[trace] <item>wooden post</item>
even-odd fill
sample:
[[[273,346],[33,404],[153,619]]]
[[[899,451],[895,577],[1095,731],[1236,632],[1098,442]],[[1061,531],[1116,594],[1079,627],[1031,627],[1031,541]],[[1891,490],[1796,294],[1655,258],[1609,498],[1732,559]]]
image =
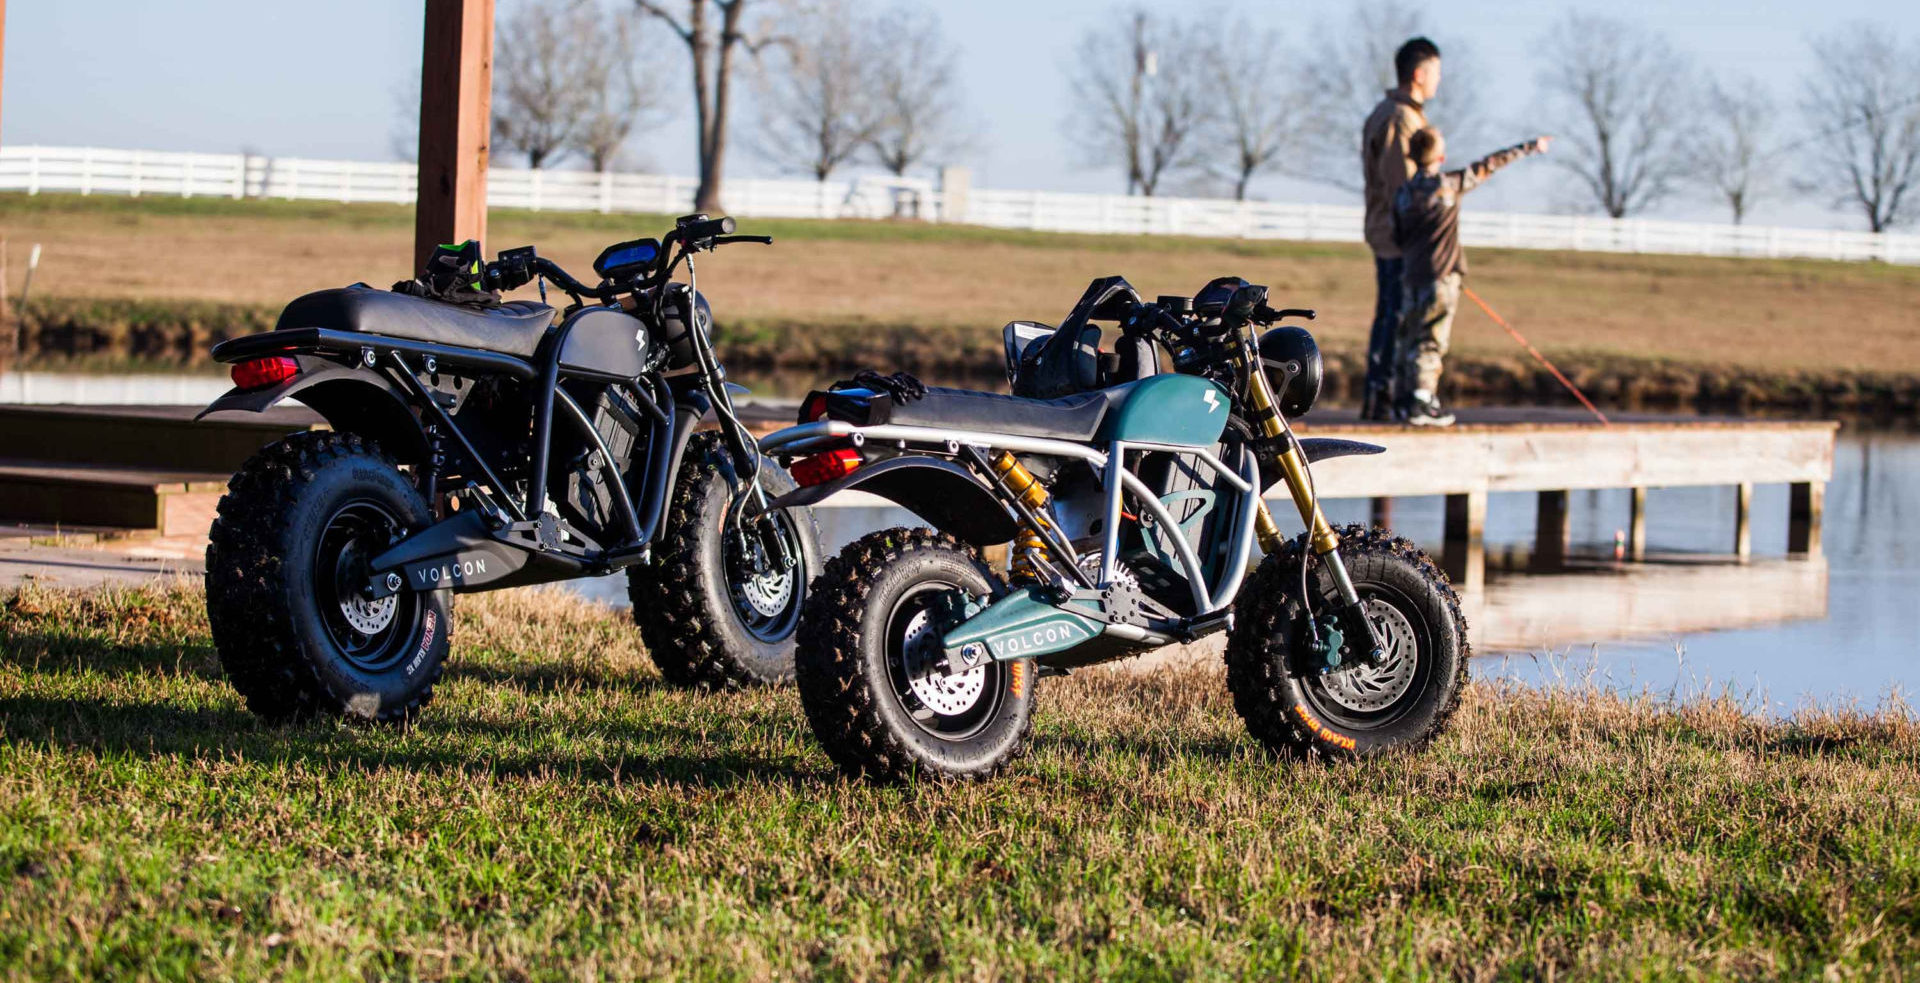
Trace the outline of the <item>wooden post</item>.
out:
[[[1390,528],[1392,520],[1392,499],[1388,497],[1373,497],[1371,501],[1371,525],[1381,528]]]
[[[1485,565],[1484,533],[1488,495],[1484,489],[1462,494],[1451,494],[1446,497],[1444,542],[1442,564],[1448,576],[1463,592],[1476,593],[1484,587]]]
[[[1531,565],[1539,569],[1555,569],[1565,565],[1570,535],[1570,518],[1569,493],[1564,490],[1538,491],[1537,500],[1536,537]]]
[[[415,270],[421,269],[436,245],[471,239],[484,240],[486,229],[486,182],[489,159],[490,105],[494,0],[426,0],[421,84],[415,250]]]
[[[1796,554],[1817,555],[1822,552],[1822,530],[1824,506],[1824,482],[1813,481],[1790,484],[1790,491],[1787,552]]]
[[[1753,485],[1750,481],[1736,484],[1736,505],[1734,553],[1741,560],[1747,560],[1751,554],[1751,512]]]
[[[1631,490],[1631,496],[1627,548],[1627,555],[1630,560],[1637,562],[1645,560],[1646,544],[1646,516],[1647,488],[1634,486]]]

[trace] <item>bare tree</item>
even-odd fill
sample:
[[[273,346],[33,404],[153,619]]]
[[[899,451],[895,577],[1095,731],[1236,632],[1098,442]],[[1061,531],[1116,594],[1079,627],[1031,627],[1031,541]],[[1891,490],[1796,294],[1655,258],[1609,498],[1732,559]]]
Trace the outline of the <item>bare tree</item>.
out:
[[[943,38],[939,17],[931,11],[896,8],[872,25],[873,89],[879,104],[868,144],[876,160],[892,174],[901,175],[932,157],[951,152],[963,138],[959,130],[961,123],[954,47]]]
[[[1440,41],[1445,79],[1436,98],[1424,108],[1430,122],[1446,132],[1451,145],[1465,149],[1479,139],[1482,115],[1477,84],[1482,75],[1476,54],[1465,40],[1435,35],[1427,9],[1402,0],[1361,0],[1353,5],[1344,24],[1321,26],[1312,45],[1295,57],[1297,64],[1303,65],[1305,117],[1301,123],[1302,147],[1286,169],[1312,180],[1355,191],[1363,187],[1363,174],[1356,165],[1362,124],[1387,91],[1397,86],[1393,56],[1409,38],[1425,35]]]
[[[1776,110],[1772,100],[1756,81],[1748,79],[1725,85],[1717,81],[1708,86],[1702,124],[1689,144],[1687,172],[1693,180],[1729,206],[1734,224],[1740,224],[1755,202],[1774,186],[1764,160]]]
[[[1077,109],[1072,128],[1091,130],[1085,146],[1089,162],[1099,164],[1119,163],[1126,169],[1128,193],[1152,196],[1166,177],[1198,165],[1197,136],[1211,119],[1210,88],[1212,81],[1196,31],[1137,10],[1121,25],[1091,30],[1082,38],[1072,80]]]
[[[585,157],[595,172],[609,171],[636,127],[656,120],[663,108],[658,89],[642,85],[635,69],[636,54],[646,46],[641,42],[639,25],[630,17],[613,13],[610,23],[591,37],[581,39],[581,74],[587,102],[572,145]]]
[[[697,133],[699,180],[695,208],[702,213],[722,212],[720,193],[727,141],[733,62],[736,47],[755,54],[774,39],[762,31],[749,31],[745,18],[749,2],[757,9],[767,5],[760,0],[685,0],[687,16],[680,19],[667,9],[667,0],[634,0],[641,11],[665,22],[686,46],[690,54]]]
[[[821,182],[860,151],[875,132],[878,109],[874,63],[867,43],[868,27],[848,0],[826,0],[786,41],[784,54],[767,63],[758,78],[758,107],[760,138],[753,146],[768,160],[785,169],[808,173]]]
[[[1307,123],[1305,101],[1298,92],[1278,30],[1260,30],[1243,18],[1213,33],[1207,47],[1207,61],[1213,74],[1219,106],[1220,143],[1232,147],[1233,155],[1228,165],[1219,168],[1233,184],[1235,200],[1245,200],[1251,180],[1259,174],[1276,168],[1283,154],[1298,151]]]
[[[497,33],[494,57],[493,131],[495,143],[525,154],[529,167],[537,169],[562,159],[573,143],[589,102],[582,76],[581,41],[597,31],[599,17],[590,0],[522,0]]]
[[[1920,46],[1900,46],[1886,26],[1858,24],[1812,42],[1817,67],[1807,84],[1802,108],[1818,135],[1814,140],[1817,186],[1834,193],[1839,204],[1862,210],[1872,231],[1881,232],[1913,220],[1910,196],[1920,181],[1920,66]]]
[[[1645,209],[1665,197],[1684,173],[1689,156],[1688,135],[1691,112],[1691,72],[1685,59],[1661,37],[1616,19],[1573,13],[1549,33],[1540,46],[1546,65],[1539,78],[1552,120],[1549,131],[1562,134],[1571,151],[1554,159],[1576,175],[1604,213],[1617,218]]]

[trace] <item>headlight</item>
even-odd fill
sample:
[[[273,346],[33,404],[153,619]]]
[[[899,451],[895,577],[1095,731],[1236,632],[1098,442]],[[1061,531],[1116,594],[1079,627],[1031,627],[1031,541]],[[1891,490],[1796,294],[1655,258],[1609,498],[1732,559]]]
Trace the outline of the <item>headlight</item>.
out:
[[[1290,418],[1301,416],[1313,406],[1321,390],[1323,379],[1323,360],[1317,345],[1310,332],[1298,326],[1281,326],[1269,330],[1260,336],[1258,348],[1270,384],[1274,391],[1280,412]]]

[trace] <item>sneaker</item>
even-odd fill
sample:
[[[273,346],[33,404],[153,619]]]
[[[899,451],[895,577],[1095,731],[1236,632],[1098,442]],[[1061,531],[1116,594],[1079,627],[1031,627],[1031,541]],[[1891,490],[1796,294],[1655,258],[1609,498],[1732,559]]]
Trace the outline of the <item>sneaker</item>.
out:
[[[1432,394],[1421,391],[1415,391],[1403,421],[1409,425],[1419,427],[1446,427],[1454,424],[1456,416],[1445,411],[1437,398]]]

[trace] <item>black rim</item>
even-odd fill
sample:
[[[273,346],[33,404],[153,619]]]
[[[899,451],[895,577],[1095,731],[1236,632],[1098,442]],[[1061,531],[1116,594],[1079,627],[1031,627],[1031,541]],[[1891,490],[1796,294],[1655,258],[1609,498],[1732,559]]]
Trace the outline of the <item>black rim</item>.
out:
[[[940,622],[936,612],[946,610],[952,594],[965,592],[959,584],[931,581],[909,587],[894,603],[888,615],[884,637],[886,659],[893,696],[915,725],[927,734],[945,741],[963,741],[980,733],[993,721],[1003,698],[1005,664],[986,659],[981,666],[959,676],[947,676],[944,671],[944,656],[937,640],[940,634],[927,626]],[[934,704],[945,699],[960,700],[977,679],[977,696],[962,710],[947,713]]]
[[[400,538],[405,526],[382,504],[357,499],[338,508],[323,528],[314,559],[314,579],[322,622],[333,645],[347,661],[365,672],[376,673],[390,669],[406,656],[420,610],[418,595],[405,591],[377,601],[369,598],[369,561]]]
[[[733,610],[742,627],[757,640],[770,643],[783,641],[793,633],[799,618],[805,587],[805,556],[791,516],[784,509],[759,518],[753,526],[742,528],[735,512],[722,536],[723,569],[727,572],[728,590]],[[794,561],[794,567],[783,569],[778,555],[768,555],[760,524],[770,524]]]
[[[1308,704],[1323,718],[1350,730],[1369,731],[1389,727],[1407,714],[1425,696],[1432,674],[1433,630],[1420,608],[1402,592],[1383,584],[1356,583],[1355,587],[1364,605],[1386,605],[1406,621],[1412,632],[1410,656],[1414,659],[1411,678],[1403,692],[1386,705],[1376,709],[1360,710],[1344,705],[1329,689],[1328,677],[1313,669],[1305,669],[1302,689]],[[1318,601],[1317,612],[1324,619],[1339,603],[1337,597],[1325,596]],[[1306,632],[1302,618],[1297,637],[1305,638]],[[1382,619],[1373,611],[1370,615],[1378,627]]]

